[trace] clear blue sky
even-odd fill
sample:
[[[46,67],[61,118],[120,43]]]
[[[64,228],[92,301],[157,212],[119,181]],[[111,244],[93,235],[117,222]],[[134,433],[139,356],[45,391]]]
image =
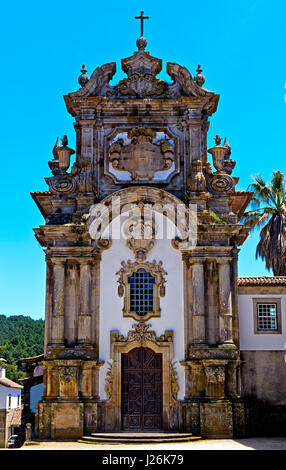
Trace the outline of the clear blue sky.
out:
[[[241,178],[236,189],[246,189],[251,180],[251,176],[259,173],[269,180],[273,170],[280,169],[285,172],[286,140],[285,126],[286,106],[285,96],[286,90],[285,29],[286,5],[285,1],[243,0],[236,2],[222,0],[156,2],[152,1],[99,2],[88,0],[81,2],[71,0],[42,2],[18,0],[1,4],[0,34],[1,38],[1,124],[1,201],[0,258],[1,262],[0,283],[0,314],[27,314],[35,318],[44,317],[45,264],[43,251],[34,237],[32,229],[45,222],[30,195],[30,191],[47,190],[44,178],[51,175],[48,164],[56,137],[67,133],[71,147],[76,146],[72,117],[67,113],[62,95],[78,89],[77,81],[82,63],[86,65],[89,75],[97,66],[115,60],[119,71],[121,58],[131,55],[136,48],[135,42],[139,32],[139,22],[133,19],[142,10],[151,17],[144,27],[150,53],[164,60],[161,77],[170,80],[165,71],[167,60],[187,67],[194,74],[199,62],[206,77],[205,87],[221,95],[217,113],[211,119],[208,146],[213,146],[213,137],[218,133],[227,138],[232,148],[232,156],[237,162],[234,174]],[[257,235],[253,235],[245,244],[240,253],[239,275],[267,275],[262,262],[254,260]]]

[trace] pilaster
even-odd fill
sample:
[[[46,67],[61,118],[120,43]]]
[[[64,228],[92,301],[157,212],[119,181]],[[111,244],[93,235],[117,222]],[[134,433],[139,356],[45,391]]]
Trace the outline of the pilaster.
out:
[[[219,289],[219,341],[220,347],[235,347],[233,342],[232,319],[232,296],[231,281],[230,262],[233,260],[230,257],[226,258],[222,258],[218,259],[218,267]]]
[[[64,341],[64,324],[65,302],[65,261],[61,259],[52,258],[53,274],[53,279],[52,283],[53,287],[52,296],[52,323],[51,332],[50,343],[57,345],[63,345]]]

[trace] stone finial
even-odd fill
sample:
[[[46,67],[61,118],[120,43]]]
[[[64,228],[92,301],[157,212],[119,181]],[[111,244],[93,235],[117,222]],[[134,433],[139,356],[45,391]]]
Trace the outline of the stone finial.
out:
[[[61,144],[60,146],[60,142],[59,137],[57,137],[56,144],[54,145],[52,153],[53,153],[55,159],[57,159],[57,154],[56,152],[59,147],[60,149]]]
[[[200,87],[202,87],[205,82],[205,77],[202,73],[201,65],[199,63],[197,70],[196,69],[197,74],[194,76],[194,80],[196,84]]]
[[[221,143],[222,138],[221,138],[219,134],[217,134],[215,138],[214,138],[216,146],[219,146]]]
[[[231,152],[231,148],[227,140],[227,138],[226,136],[223,144],[224,148],[225,146],[229,151],[230,154]]]
[[[62,139],[61,138],[62,142],[62,146],[64,147],[67,147],[68,145],[68,140],[67,135],[64,135]]]
[[[89,80],[89,76],[86,73],[87,71],[84,64],[83,63],[81,71],[81,75],[79,76],[78,81],[81,87],[84,87]]]
[[[236,164],[236,161],[232,159],[230,159],[231,152],[231,148],[227,140],[227,138],[225,138],[223,146],[226,150],[226,152],[224,162],[224,171],[229,175],[231,175],[234,168]]]
[[[138,48],[139,51],[144,51],[147,45],[147,39],[142,36],[137,39],[136,44]]]

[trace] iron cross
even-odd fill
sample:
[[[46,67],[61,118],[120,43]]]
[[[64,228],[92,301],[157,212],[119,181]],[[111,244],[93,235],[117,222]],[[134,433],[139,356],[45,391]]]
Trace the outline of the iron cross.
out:
[[[143,36],[143,23],[145,19],[149,19],[149,17],[148,16],[144,16],[144,12],[142,11],[141,10],[141,14],[140,16],[136,16],[135,19],[140,19],[141,21],[141,36]]]

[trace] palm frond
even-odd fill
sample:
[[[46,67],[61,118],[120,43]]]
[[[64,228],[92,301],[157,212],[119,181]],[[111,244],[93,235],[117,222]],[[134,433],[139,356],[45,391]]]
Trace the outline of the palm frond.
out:
[[[251,206],[253,210],[248,211],[244,213],[242,220],[251,230],[262,227],[260,234],[260,240],[257,246],[256,253],[256,257],[261,257],[265,263],[267,269],[272,269],[275,276],[282,275],[286,275],[286,259],[281,256],[286,253],[286,190],[284,174],[279,170],[273,172],[271,183],[267,185],[262,177],[258,175],[253,178],[253,183],[249,185],[249,189],[254,192],[254,194]]]

